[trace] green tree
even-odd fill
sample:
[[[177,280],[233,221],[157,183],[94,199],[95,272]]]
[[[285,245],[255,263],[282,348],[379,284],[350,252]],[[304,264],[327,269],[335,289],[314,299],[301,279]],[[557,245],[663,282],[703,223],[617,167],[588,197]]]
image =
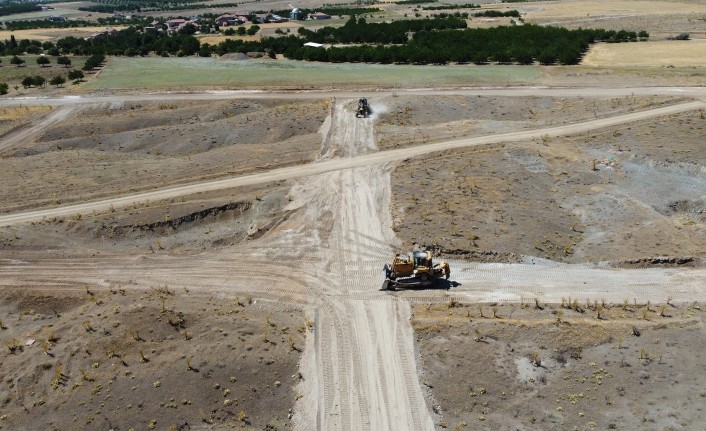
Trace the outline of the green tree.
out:
[[[84,78],[84,74],[81,70],[77,70],[73,69],[75,70],[70,70],[68,73],[68,78],[77,82],[83,79]]]
[[[25,62],[25,60],[21,58],[16,55],[15,55],[10,59],[11,64],[18,66],[18,67],[24,64]]]
[[[68,68],[71,64],[71,61],[69,57],[65,56],[61,56],[57,58],[57,64],[63,65]]]
[[[43,67],[50,64],[51,62],[49,58],[45,56],[40,56],[36,59],[36,63],[41,67]]]
[[[38,87],[44,87],[46,80],[44,77],[38,75],[31,78],[32,80],[32,84]]]
[[[257,25],[252,25],[252,26],[248,28],[246,33],[251,36],[256,34],[260,29],[261,28]]]
[[[54,86],[58,87],[66,82],[66,80],[63,76],[59,75],[52,77],[49,83]]]
[[[34,81],[32,77],[27,76],[26,78],[25,76],[21,82],[21,83],[24,88],[28,88],[32,86],[34,83]]]
[[[0,83],[0,95],[5,95],[8,93],[9,87],[7,83]]]

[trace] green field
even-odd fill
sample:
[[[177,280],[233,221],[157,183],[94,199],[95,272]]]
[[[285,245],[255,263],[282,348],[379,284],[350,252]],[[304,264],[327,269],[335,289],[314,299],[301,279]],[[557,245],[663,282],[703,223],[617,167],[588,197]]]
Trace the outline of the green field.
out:
[[[116,57],[109,60],[107,66],[96,78],[83,85],[86,90],[152,88],[156,89],[205,88],[262,88],[299,89],[356,86],[360,87],[393,88],[523,84],[537,82],[541,77],[540,68],[533,66],[478,66],[470,65],[448,66],[404,66],[394,65],[313,63],[284,60],[223,60],[212,58],[163,58],[159,57],[137,58]]]

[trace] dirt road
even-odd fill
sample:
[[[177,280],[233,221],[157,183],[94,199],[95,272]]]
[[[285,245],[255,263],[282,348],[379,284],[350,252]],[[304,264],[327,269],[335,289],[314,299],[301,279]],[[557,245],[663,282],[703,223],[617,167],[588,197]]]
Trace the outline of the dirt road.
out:
[[[248,176],[179,187],[103,201],[0,217],[0,226],[130,204],[136,200],[153,199],[287,178],[296,180],[290,192],[292,216],[274,232],[244,245],[188,256],[115,256],[57,259],[5,253],[0,260],[0,288],[81,289],[85,286],[130,289],[147,289],[168,283],[171,289],[199,290],[232,295],[248,294],[264,299],[295,302],[305,307],[312,321],[300,369],[304,379],[298,391],[302,395],[294,411],[294,428],[300,430],[430,430],[435,428],[430,405],[421,388],[410,317],[410,302],[475,301],[518,301],[537,297],[541,301],[560,302],[562,297],[620,302],[634,298],[643,301],[706,301],[706,269],[658,269],[638,270],[610,269],[594,265],[522,264],[475,264],[452,261],[453,279],[458,284],[449,291],[379,292],[379,272],[398,244],[391,227],[390,162],[451,148],[567,134],[704,107],[704,103],[694,102],[553,128],[461,140],[385,152],[376,151],[373,119],[355,119],[350,104],[335,105],[318,161],[309,165],[279,169]]]
[[[57,106],[84,104],[142,102],[174,102],[208,100],[247,99],[318,99],[330,97],[336,97],[340,99],[354,99],[360,96],[360,92],[340,91],[306,91],[280,92],[241,90],[229,91],[223,90],[189,93],[166,92],[142,93],[138,94],[69,96],[57,97],[26,97],[8,98],[0,100],[0,107],[9,106]],[[533,87],[462,88],[458,89],[440,89],[428,88],[383,90],[374,92],[376,98],[407,94],[419,96],[444,95],[473,96],[506,96],[510,97],[527,96],[568,97],[610,97],[660,95],[686,95],[704,100],[706,96],[706,87],[619,87],[615,88],[597,87],[552,87],[537,86]]]
[[[706,108],[706,103],[696,101],[589,121],[562,126],[494,135],[474,138],[469,138],[418,146],[410,148],[360,154],[350,157],[322,160],[316,163],[275,169],[260,173],[218,180],[165,188],[158,190],[98,201],[60,207],[0,216],[0,226],[37,221],[53,217],[64,217],[125,207],[141,201],[167,199],[197,193],[296,178],[345,169],[392,162],[435,152],[459,148],[550,137],[580,133],[595,129],[687,111]],[[342,142],[350,141],[352,134],[338,138]]]
[[[82,105],[66,104],[56,109],[28,124],[4,136],[0,142],[0,154],[4,153],[12,149],[22,145],[22,144],[35,138],[43,131],[54,125],[66,120],[77,113],[82,107]]]
[[[295,417],[295,429],[350,430],[387,430],[398,429],[433,430],[433,424],[418,382],[410,317],[409,305],[384,295],[360,301],[350,297],[378,285],[378,271],[361,272],[360,268],[371,267],[381,268],[385,260],[392,252],[391,244],[395,241],[390,218],[390,174],[382,164],[324,173],[302,179],[292,192],[295,204],[303,210],[302,216],[296,219],[296,226],[304,226],[304,232],[315,233],[330,280],[319,292],[326,293],[315,312],[316,323],[312,342],[305,353],[301,367],[308,382]],[[371,119],[355,119],[348,105],[336,105],[331,123],[331,131],[323,146],[322,156],[317,163],[353,158],[376,151]],[[290,245],[295,247],[301,238],[300,232],[289,236]]]

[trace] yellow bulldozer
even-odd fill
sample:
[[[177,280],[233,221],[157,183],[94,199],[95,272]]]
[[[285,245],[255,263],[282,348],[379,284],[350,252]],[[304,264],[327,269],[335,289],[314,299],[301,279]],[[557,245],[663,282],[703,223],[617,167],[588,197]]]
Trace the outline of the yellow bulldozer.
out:
[[[383,270],[385,275],[385,279],[382,286],[382,290],[388,290],[399,287],[407,287],[428,286],[434,283],[435,280],[443,278],[448,280],[450,276],[450,268],[448,262],[442,261],[434,264],[432,258],[432,253],[427,251],[414,251],[405,256],[396,254],[391,264],[386,264]]]

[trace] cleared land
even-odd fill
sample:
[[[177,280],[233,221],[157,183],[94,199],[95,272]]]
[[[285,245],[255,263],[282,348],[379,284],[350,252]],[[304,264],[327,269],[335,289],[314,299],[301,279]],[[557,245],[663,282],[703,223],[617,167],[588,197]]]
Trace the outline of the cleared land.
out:
[[[671,87],[704,84],[705,67],[605,66],[554,67],[321,65],[284,61],[243,61],[189,58],[114,59],[85,90],[120,89],[122,93],[33,98],[47,94],[30,89],[0,103],[1,218],[5,220],[30,209],[48,214],[0,228],[0,425],[5,429],[264,429],[271,430],[516,429],[539,430],[590,429],[699,430],[703,423],[706,277],[706,156],[703,88]],[[611,25],[663,35],[677,30],[700,34],[704,5],[697,2],[575,2],[518,3],[502,7],[558,10],[527,21],[564,21],[576,26]],[[380,292],[379,270],[385,262],[414,243],[433,246],[452,260],[452,279],[431,289]],[[368,96],[377,115],[371,119],[355,119],[351,113],[359,96]],[[381,17],[411,13],[415,5],[394,5]],[[277,9],[289,6],[280,0],[248,6]],[[462,87],[509,85],[533,85],[521,88],[458,89]],[[316,92],[269,93],[260,89],[310,89]],[[146,200],[139,193],[157,190],[166,193]],[[57,217],[57,206],[80,205]],[[652,42],[609,46],[639,49]],[[201,90],[243,88],[243,93]],[[445,93],[418,87],[450,87]]]
[[[437,365],[429,360],[426,343],[417,357],[409,303],[441,303],[451,310],[464,310],[457,301],[537,297],[556,301],[568,292],[582,299],[600,296],[614,302],[625,296],[680,301],[704,298],[702,268],[651,268],[645,271],[556,265],[531,249],[528,257],[497,253],[501,262],[523,260],[524,265],[455,262],[451,291],[379,292],[378,269],[410,239],[394,220],[407,187],[426,193],[415,209],[456,215],[443,199],[472,199],[462,210],[470,221],[478,211],[471,205],[505,209],[505,189],[533,186],[547,209],[559,199],[539,192],[547,187],[561,190],[556,196],[578,196],[573,189],[601,174],[623,188],[629,181],[610,176],[624,159],[601,161],[594,169],[582,150],[594,158],[611,151],[598,144],[570,143],[578,131],[619,139],[631,119],[674,133],[673,139],[692,143],[703,121],[698,110],[704,104],[684,97],[585,97],[595,91],[585,88],[569,97],[517,97],[436,95],[371,97],[376,119],[356,119],[352,114],[353,101],[304,97],[287,100],[278,95],[244,99],[127,102],[117,96],[68,104],[49,113],[77,110],[62,122],[36,127],[31,139],[7,149],[4,161],[17,179],[5,199],[9,212],[21,203],[29,207],[56,205],[57,196],[42,196],[51,189],[62,194],[59,199],[80,200],[114,193],[134,195],[128,188],[204,175],[203,168],[211,167],[214,174],[237,175],[223,181],[255,179],[248,188],[194,189],[192,195],[181,194],[90,212],[3,227],[0,284],[7,296],[22,292],[80,299],[89,306],[57,312],[51,328],[68,332],[67,345],[41,328],[25,326],[37,321],[15,318],[19,311],[9,308],[3,361],[16,375],[33,377],[11,382],[5,394],[8,425],[22,429],[31,417],[35,423],[112,423],[161,424],[248,425],[278,429],[398,429],[433,429],[435,425],[466,420],[460,404],[468,397],[453,389],[435,397]],[[668,157],[689,157],[686,146],[659,152],[662,135],[635,127],[646,148],[633,148],[627,136],[619,151],[637,153],[633,166]],[[399,126],[430,130],[452,129],[463,124],[468,137],[425,145],[406,139]],[[460,190],[448,190],[466,165],[483,175],[503,177],[505,183],[460,184]],[[294,148],[311,148],[292,155],[291,164],[313,163],[240,177],[228,164],[247,170],[284,160]],[[540,224],[520,206],[511,214],[500,214],[500,224],[512,216],[529,229],[553,236],[554,226]],[[101,341],[92,350],[75,352],[68,341],[85,332]],[[374,133],[379,126],[392,149],[397,129],[402,148],[379,152]],[[702,191],[697,172],[679,170],[671,164],[673,180],[692,174],[682,182]],[[704,223],[688,204],[683,208],[695,240]],[[540,340],[515,351],[539,352],[533,359],[549,366]],[[153,320],[174,334],[133,334]],[[404,221],[424,235],[440,231],[434,221],[420,226],[417,219]],[[592,399],[578,417],[593,421],[598,407]],[[487,403],[484,421],[507,415]],[[670,313],[645,304],[647,320]],[[458,345],[466,350],[474,335],[463,330]],[[609,368],[619,382],[631,379],[623,369]],[[533,410],[525,396],[515,403],[522,412]],[[211,357],[235,356],[228,362],[201,359],[205,351]],[[641,361],[658,361],[656,354],[646,350]],[[546,430],[546,416],[536,416],[535,424]],[[481,371],[458,362],[466,375]],[[612,218],[592,206],[590,216]],[[25,343],[45,345],[53,357]],[[24,174],[57,165],[41,176]],[[477,260],[484,253],[453,254]],[[662,218],[647,211],[645,224]],[[291,328],[306,336],[301,347]],[[238,331],[237,341],[217,341]],[[439,170],[435,176],[418,177],[431,168]],[[652,192],[632,185],[633,195]],[[546,382],[532,374],[542,393]],[[534,164],[539,152],[549,165]],[[146,415],[128,415],[141,405]],[[558,210],[545,216],[564,221]],[[198,379],[186,389],[176,383]],[[597,250],[608,250],[605,242],[596,241]],[[298,372],[289,367],[301,355]],[[490,153],[489,166],[477,155]],[[11,295],[7,308],[22,300]],[[273,183],[278,172],[291,175]],[[685,414],[679,419],[688,424],[693,416]],[[471,145],[482,151],[455,149]],[[561,173],[568,165],[577,173]],[[684,266],[700,266],[698,258]],[[130,311],[129,323],[119,320]],[[418,337],[428,336],[418,325]],[[455,334],[442,326],[444,336]]]
[[[655,256],[703,256],[706,231],[704,227],[706,177],[700,168],[706,163],[706,154],[699,140],[706,130],[704,110],[637,122],[563,138],[540,137],[536,139],[437,154],[408,160],[395,171],[393,182],[396,192],[393,209],[396,235],[407,242],[437,247],[445,253],[480,256],[489,253],[487,259],[516,259],[524,254],[572,263],[607,260],[614,261]],[[576,109],[585,113],[627,109],[651,101],[627,97],[604,100],[530,100],[529,105],[544,108],[531,113],[514,100],[514,109],[501,109],[505,122],[478,114],[465,124],[470,133],[510,126],[520,127],[531,116],[559,121],[570,121]],[[381,123],[407,122],[434,135],[432,126],[427,126],[440,106],[427,103],[425,108],[407,100],[406,108],[382,117]],[[482,102],[469,98],[454,100],[455,112],[487,111]],[[388,140],[414,141],[409,135],[395,134],[393,129],[385,135]],[[442,129],[460,129],[465,122],[459,122],[436,126]],[[503,107],[503,99],[491,101],[491,106]],[[661,178],[656,184],[648,178]]]
[[[666,41],[623,44],[597,44],[590,49],[582,61],[583,65],[600,67],[609,66],[648,66],[653,67],[657,65],[677,67],[691,66],[696,67],[706,67],[706,40],[689,40],[687,41]]]
[[[565,18],[613,16],[618,18],[629,17],[637,15],[665,15],[706,13],[706,5],[695,2],[632,0],[628,1],[622,0],[615,1],[610,0],[606,1],[580,1],[562,2],[554,1],[534,3],[520,3],[515,5],[520,10],[527,13],[529,17],[561,17]]]

